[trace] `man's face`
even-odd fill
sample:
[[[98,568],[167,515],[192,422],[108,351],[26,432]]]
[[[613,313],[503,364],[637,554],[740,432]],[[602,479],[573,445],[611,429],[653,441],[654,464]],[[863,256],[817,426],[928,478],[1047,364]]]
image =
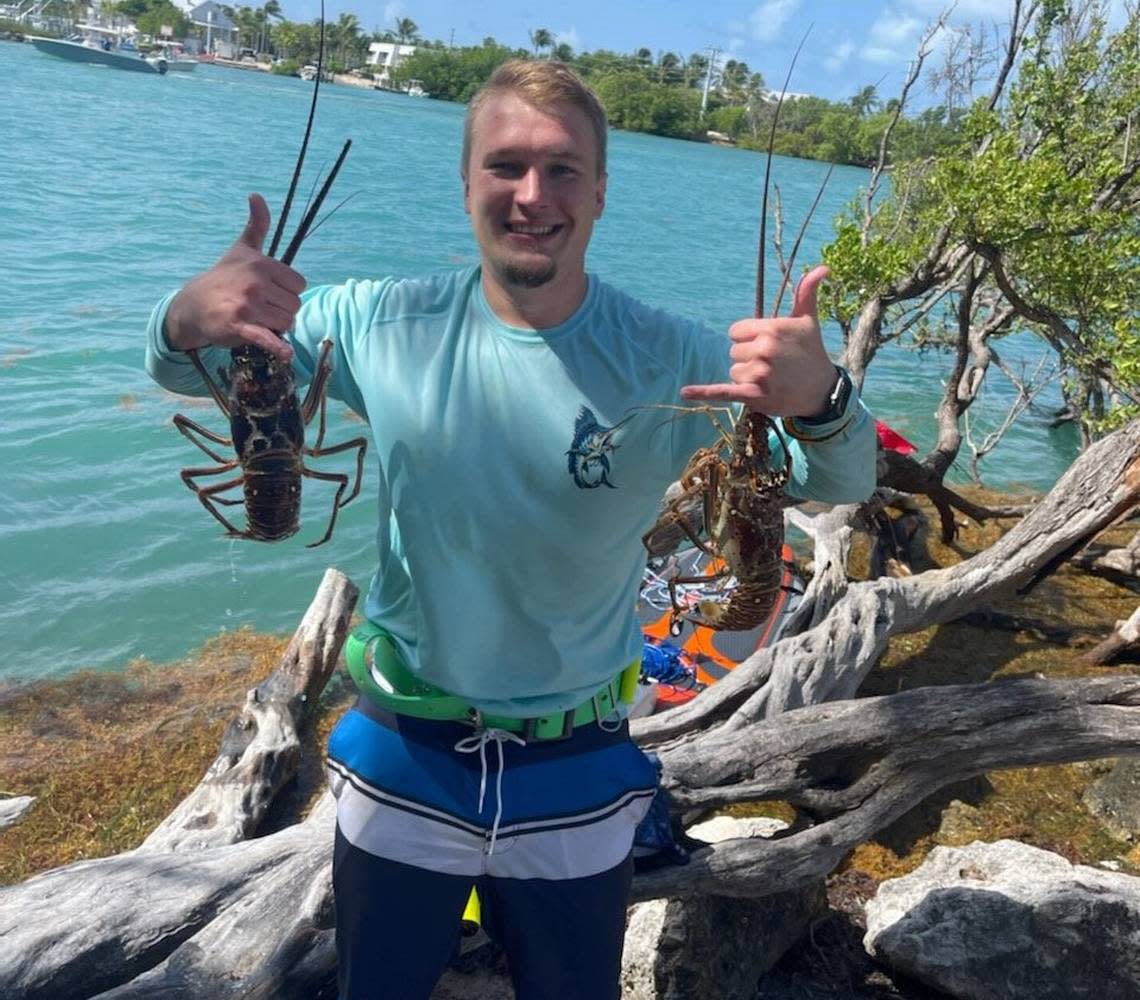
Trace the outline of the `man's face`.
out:
[[[544,113],[511,93],[492,95],[478,111],[472,123],[471,147],[463,198],[485,263],[504,286],[536,288],[559,278],[562,283],[577,281],[584,273],[585,252],[594,224],[604,208],[605,176],[597,173],[597,141],[587,114],[569,104]]]

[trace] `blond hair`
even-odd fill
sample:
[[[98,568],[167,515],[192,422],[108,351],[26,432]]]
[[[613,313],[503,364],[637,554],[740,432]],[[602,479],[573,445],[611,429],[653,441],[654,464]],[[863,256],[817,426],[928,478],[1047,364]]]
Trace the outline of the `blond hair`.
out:
[[[607,120],[605,110],[595,93],[564,63],[547,60],[514,59],[501,64],[470,100],[464,124],[461,158],[461,175],[466,179],[472,143],[473,120],[487,99],[500,94],[514,94],[542,113],[550,113],[560,106],[570,105],[585,113],[595,133],[597,149],[596,169],[599,177],[606,173]]]

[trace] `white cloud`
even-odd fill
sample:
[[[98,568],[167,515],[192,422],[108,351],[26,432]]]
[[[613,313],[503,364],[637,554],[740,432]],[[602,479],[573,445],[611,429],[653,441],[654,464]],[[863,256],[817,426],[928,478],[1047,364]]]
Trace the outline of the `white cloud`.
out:
[[[800,6],[800,0],[767,0],[754,9],[749,18],[752,36],[756,41],[767,42],[776,40],[787,22]]]
[[[953,9],[952,20],[958,22],[965,20],[982,20],[988,22],[1008,20],[1012,9],[1010,3],[1003,4],[994,0],[957,0]],[[945,0],[904,0],[910,8],[919,12],[927,21],[932,21],[945,12],[949,5]]]
[[[866,46],[861,49],[859,54],[861,59],[867,62],[883,64],[899,63],[905,61],[905,57],[896,49],[871,46]]]
[[[854,43],[846,39],[838,44],[824,60],[824,67],[831,73],[837,73],[842,70],[854,52],[856,47]]]
[[[859,58],[867,62],[884,64],[905,61],[913,51],[920,34],[926,23],[921,19],[903,11],[886,7],[868,30],[867,43],[859,49]]]
[[[551,32],[553,33],[556,45],[565,43],[570,46],[574,52],[579,52],[581,48],[581,42],[579,32],[573,27],[564,29]]]
[[[921,19],[906,13],[893,11],[887,7],[871,26],[869,33],[872,47],[878,46],[885,47],[909,43],[917,37],[925,22]]]

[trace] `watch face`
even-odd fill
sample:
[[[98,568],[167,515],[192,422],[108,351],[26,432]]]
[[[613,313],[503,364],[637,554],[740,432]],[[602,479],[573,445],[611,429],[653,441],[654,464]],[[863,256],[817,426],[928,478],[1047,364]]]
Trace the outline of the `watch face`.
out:
[[[852,385],[849,374],[843,369],[837,366],[838,376],[837,382],[830,399],[830,415],[833,420],[842,416],[846,409],[852,390]]]

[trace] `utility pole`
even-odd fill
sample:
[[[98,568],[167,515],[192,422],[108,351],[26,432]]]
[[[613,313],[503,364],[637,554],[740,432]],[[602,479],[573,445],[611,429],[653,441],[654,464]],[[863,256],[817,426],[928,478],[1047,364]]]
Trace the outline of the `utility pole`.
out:
[[[710,47],[708,51],[710,54],[703,91],[700,114],[703,119],[706,111],[708,96],[712,78],[716,68],[716,62],[721,50],[715,47]]]
[[[454,38],[455,30],[453,27],[450,31],[449,44],[448,48],[451,49],[454,47]]]

